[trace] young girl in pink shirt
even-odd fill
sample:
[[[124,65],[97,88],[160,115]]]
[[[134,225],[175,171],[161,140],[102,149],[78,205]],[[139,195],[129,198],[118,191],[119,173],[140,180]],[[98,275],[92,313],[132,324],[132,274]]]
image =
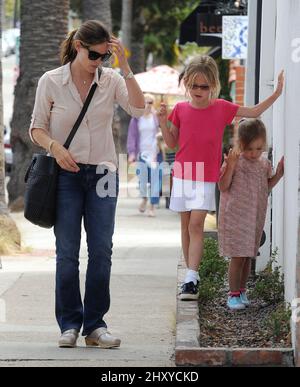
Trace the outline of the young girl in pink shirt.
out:
[[[269,98],[253,107],[242,107],[233,103],[218,98],[220,91],[220,85],[218,67],[213,58],[203,55],[195,58],[186,68],[183,79],[189,100],[185,102],[179,102],[168,117],[166,105],[162,102],[159,114],[159,120],[165,142],[171,149],[179,145],[179,151],[177,152],[173,171],[173,184],[170,203],[170,209],[181,214],[181,231],[182,247],[187,269],[186,276],[179,296],[180,300],[193,300],[198,298],[199,275],[198,270],[203,252],[203,246],[204,224],[207,213],[215,210],[215,186],[218,181],[222,154],[222,144],[224,129],[237,116],[255,118],[259,116],[274,103],[281,94],[284,80],[282,71],[279,76],[277,89]]]

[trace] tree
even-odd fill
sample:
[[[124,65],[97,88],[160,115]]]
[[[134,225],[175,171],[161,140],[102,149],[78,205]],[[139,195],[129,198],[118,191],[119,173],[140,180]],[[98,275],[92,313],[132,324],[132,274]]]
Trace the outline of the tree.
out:
[[[111,5],[110,0],[82,0],[82,15],[83,21],[90,20],[97,20],[101,22],[102,22],[111,32],[112,28]]]
[[[135,67],[136,72],[144,71],[145,62],[149,53],[153,54],[155,64],[164,63],[171,65],[177,62],[177,51],[173,49],[179,36],[180,23],[199,5],[200,0],[170,0],[166,1],[156,0],[133,0],[132,43],[135,45],[132,48],[133,57],[132,62]],[[112,5],[114,31],[120,29],[121,13],[120,0],[112,0]]]
[[[6,253],[11,247],[16,248],[20,247],[20,234],[17,228],[15,223],[9,215],[6,203],[5,196],[5,168],[4,147],[3,136],[4,132],[3,119],[3,107],[2,84],[2,60],[0,60],[0,254]],[[0,0],[0,40],[1,42],[2,20],[2,0]],[[1,46],[0,48],[0,55],[1,53]]]
[[[3,134],[4,136],[3,115],[3,108],[2,85],[2,59],[0,62],[0,214],[4,213],[2,212],[7,212],[7,208],[5,202],[5,166],[4,145],[4,141]],[[1,14],[0,21],[0,36],[2,39],[2,0],[0,0],[0,10]],[[1,46],[0,49],[1,51]]]
[[[130,51],[131,49],[132,29],[132,22],[133,4],[133,0],[122,0],[122,11],[121,32],[121,36],[123,45]]]
[[[13,114],[11,125],[11,140],[14,157],[11,179],[8,185],[9,199],[10,203],[17,201],[22,203],[25,188],[24,181],[24,176],[34,151],[40,151],[40,148],[33,146],[29,138],[28,134],[34,102],[36,88],[38,80],[44,72],[52,69],[60,65],[59,56],[59,46],[66,36],[68,31],[68,22],[69,0],[52,0],[50,7],[48,2],[37,0],[22,0],[21,5],[21,27],[20,50],[20,73],[15,90],[15,96]]]

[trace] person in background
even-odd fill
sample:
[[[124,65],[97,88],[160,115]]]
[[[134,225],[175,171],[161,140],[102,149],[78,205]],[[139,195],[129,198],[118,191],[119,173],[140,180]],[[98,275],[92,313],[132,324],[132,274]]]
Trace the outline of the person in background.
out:
[[[154,108],[154,97],[150,94],[145,94],[146,109],[144,115],[139,118],[132,118],[129,125],[127,142],[128,162],[131,163],[137,161],[144,164],[141,168],[137,168],[137,172],[139,179],[139,187],[142,200],[139,207],[139,211],[143,213],[146,211],[148,199],[150,199],[150,206],[148,210],[148,217],[155,217],[155,205],[159,205],[159,201],[161,186],[161,175],[158,163],[163,162],[163,152],[159,149],[157,135],[159,131],[159,123],[156,111]]]

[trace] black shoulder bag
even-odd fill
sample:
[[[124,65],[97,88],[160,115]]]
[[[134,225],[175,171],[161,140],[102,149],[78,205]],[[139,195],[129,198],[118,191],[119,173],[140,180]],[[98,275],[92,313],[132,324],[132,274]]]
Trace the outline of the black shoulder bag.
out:
[[[34,154],[30,165],[26,173],[25,178],[26,187],[24,201],[24,215],[27,220],[36,225],[46,228],[50,228],[55,224],[56,208],[56,200],[57,180],[59,169],[60,168],[54,157],[42,154]],[[64,147],[68,149],[83,119],[97,87],[97,83],[94,83],[91,88],[80,114],[65,143]],[[102,73],[99,70],[99,79]]]

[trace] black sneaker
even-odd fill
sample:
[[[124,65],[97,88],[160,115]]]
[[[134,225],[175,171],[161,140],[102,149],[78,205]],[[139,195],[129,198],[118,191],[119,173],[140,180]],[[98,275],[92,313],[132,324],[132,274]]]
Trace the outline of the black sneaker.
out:
[[[178,296],[179,300],[197,300],[199,296],[198,289],[199,285],[199,281],[198,280],[196,286],[193,281],[186,283],[185,283],[182,285],[181,290]]]

